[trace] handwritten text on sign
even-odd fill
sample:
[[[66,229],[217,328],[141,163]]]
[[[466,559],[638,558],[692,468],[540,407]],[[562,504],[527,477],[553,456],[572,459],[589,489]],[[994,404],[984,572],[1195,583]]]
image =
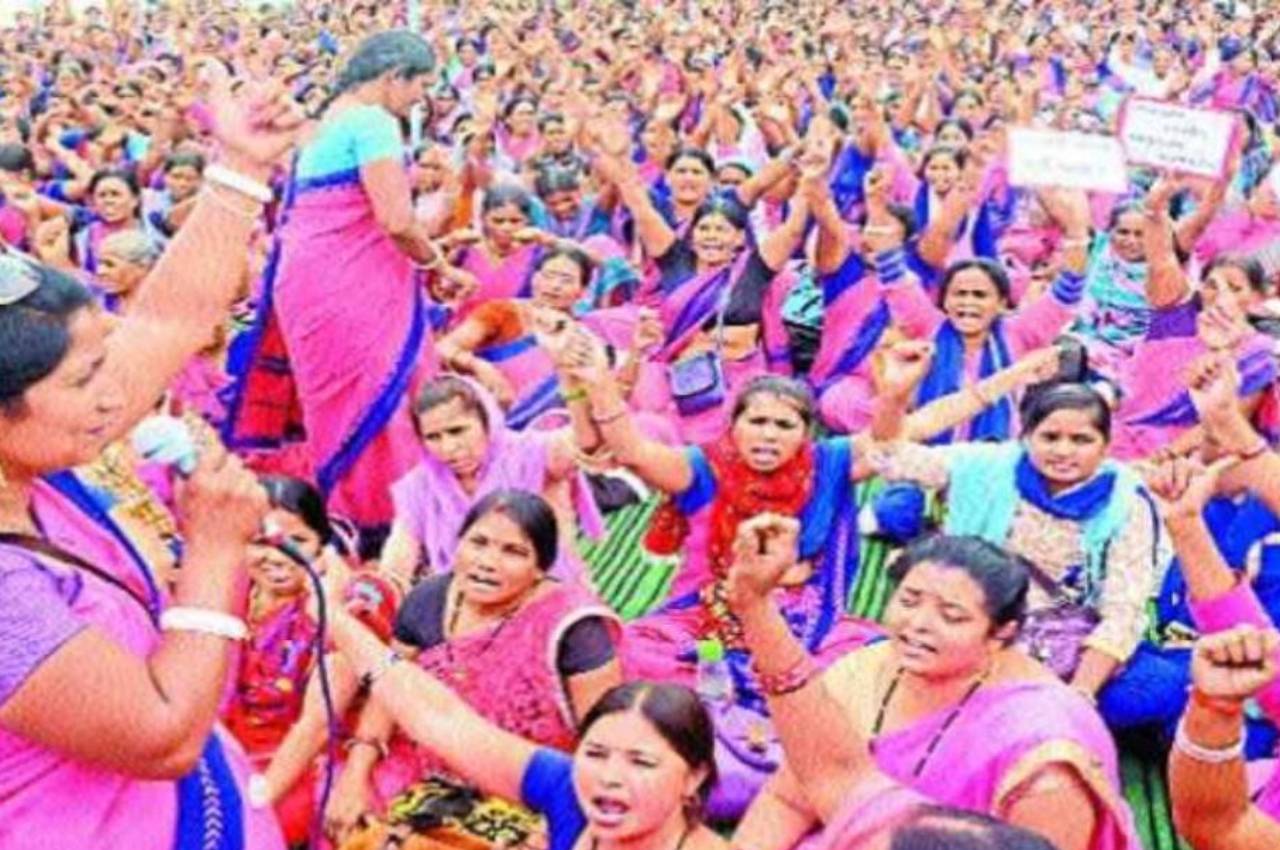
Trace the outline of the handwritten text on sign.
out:
[[[1146,100],[1133,100],[1126,108],[1120,131],[1120,135],[1130,162],[1160,168],[1187,175],[1217,178],[1225,173],[1236,121],[1231,114],[1205,110],[1191,109]]]
[[[1127,190],[1127,178],[1123,152],[1117,140],[1111,136],[1021,128],[1010,130],[1010,160],[1009,177],[1012,185],[1031,187],[1058,187],[1120,194]]]

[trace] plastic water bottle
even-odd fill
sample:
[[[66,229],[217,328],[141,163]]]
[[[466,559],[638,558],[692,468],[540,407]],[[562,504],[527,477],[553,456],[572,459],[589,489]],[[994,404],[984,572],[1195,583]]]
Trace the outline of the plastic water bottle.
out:
[[[698,695],[708,704],[727,704],[732,702],[734,689],[732,677],[725,655],[725,649],[718,639],[708,639],[697,642],[697,657],[698,661],[696,687]]]

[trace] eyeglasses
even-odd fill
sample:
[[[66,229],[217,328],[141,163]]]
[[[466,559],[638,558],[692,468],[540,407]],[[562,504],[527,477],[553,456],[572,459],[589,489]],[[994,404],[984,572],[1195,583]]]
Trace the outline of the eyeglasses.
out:
[[[7,306],[17,303],[32,294],[40,287],[41,278],[33,262],[19,253],[0,253],[0,306]]]

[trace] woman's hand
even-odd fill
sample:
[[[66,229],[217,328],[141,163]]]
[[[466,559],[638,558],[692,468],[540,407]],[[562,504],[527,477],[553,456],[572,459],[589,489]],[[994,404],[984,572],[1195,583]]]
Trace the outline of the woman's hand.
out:
[[[215,442],[201,447],[197,467],[181,489],[179,496],[179,511],[183,534],[189,550],[220,551],[235,550],[237,567],[247,546],[260,534],[262,521],[269,509],[269,502],[265,491],[253,473],[246,469],[240,459]]]
[[[651,308],[640,308],[637,322],[632,338],[631,347],[632,355],[641,356],[657,349],[664,342],[665,335],[660,317],[657,311]]]
[[[911,397],[931,366],[934,354],[934,345],[929,341],[903,340],[895,343],[880,352],[880,362],[877,377],[876,386],[879,392],[885,395],[903,399]]]
[[[1238,401],[1240,386],[1240,376],[1234,359],[1231,355],[1215,352],[1197,358],[1186,370],[1185,379],[1189,394],[1201,421],[1210,425],[1238,415]]]
[[[1149,468],[1145,476],[1147,486],[1161,501],[1166,521],[1191,520],[1200,518],[1206,505],[1216,494],[1220,477],[1229,468],[1238,462],[1234,455],[1218,459],[1207,466],[1196,459],[1185,457],[1171,458]]]
[[[504,374],[491,363],[478,359],[474,368],[473,376],[495,399],[503,409],[510,409],[516,398],[515,390]]]
[[[1248,328],[1243,316],[1219,305],[1215,305],[1201,310],[1197,318],[1197,336],[1206,347],[1213,351],[1234,351],[1245,338]]]
[[[735,607],[763,599],[779,584],[783,577],[797,562],[800,524],[795,518],[771,513],[755,515],[738,526],[733,546],[734,556],[728,579],[728,592],[730,603]]]
[[[349,764],[340,774],[324,814],[324,831],[336,843],[340,845],[348,838],[353,831],[364,826],[366,818],[373,810],[373,799],[368,778],[362,771],[352,769]]]
[[[1276,674],[1275,653],[1280,644],[1280,637],[1274,629],[1261,630],[1253,626],[1242,625],[1225,632],[1204,636],[1196,644],[1192,655],[1191,675],[1194,688],[1205,696],[1242,703],[1256,694],[1274,679]]]
[[[45,264],[57,267],[67,265],[70,260],[70,228],[66,218],[61,215],[56,215],[39,223],[35,230],[33,240],[36,255]]]
[[[610,370],[607,355],[599,341],[588,331],[580,326],[576,326],[569,335],[564,345],[558,352],[557,364],[565,378],[581,386],[592,387],[603,386],[613,380]]]
[[[213,134],[225,153],[231,155],[238,165],[252,165],[264,170],[274,166],[293,145],[298,131],[306,120],[305,115],[283,86],[277,83],[247,83],[233,96],[230,76],[220,62],[207,61],[200,70],[202,81],[207,87],[209,105],[213,120]]]
[[[1020,385],[1025,386],[1044,382],[1053,379],[1059,372],[1061,360],[1061,349],[1056,345],[1051,345],[1029,352],[1016,362],[1014,368],[1017,372]]]

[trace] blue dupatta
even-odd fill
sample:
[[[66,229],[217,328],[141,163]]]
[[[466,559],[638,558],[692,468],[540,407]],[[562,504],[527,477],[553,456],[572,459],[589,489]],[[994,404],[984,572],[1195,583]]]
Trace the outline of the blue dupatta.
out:
[[[916,402],[917,407],[958,391],[963,384],[965,365],[964,339],[948,318],[935,335],[935,352],[931,366],[918,391]],[[970,430],[970,440],[1002,440],[1011,437],[1013,417],[1013,406],[1007,398],[1002,398],[973,419]],[[1002,318],[997,318],[984,342],[979,371],[980,378],[986,378],[1011,365],[1013,361],[1005,338]],[[949,444],[955,439],[954,430],[948,430],[929,440],[930,444]]]

